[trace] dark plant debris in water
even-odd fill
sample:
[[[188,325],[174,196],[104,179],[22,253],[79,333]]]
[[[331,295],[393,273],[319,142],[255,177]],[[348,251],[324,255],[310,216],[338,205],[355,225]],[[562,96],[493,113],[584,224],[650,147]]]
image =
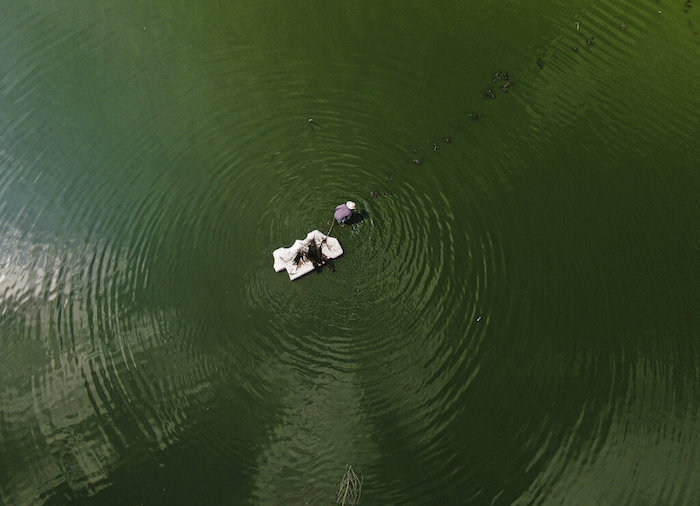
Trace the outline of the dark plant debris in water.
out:
[[[495,72],[490,76],[491,83],[495,83],[503,93],[507,93],[513,85],[512,77],[510,71],[500,70]],[[496,99],[496,94],[491,86],[481,91],[482,96],[487,99]],[[466,118],[471,121],[479,120],[482,115],[478,112],[473,111],[466,114]],[[430,140],[429,143],[432,147],[432,151],[436,152],[440,151],[440,145],[437,140]],[[415,165],[421,166],[424,165],[424,159],[421,157],[415,157],[410,161]],[[442,141],[446,144],[453,144],[453,136],[441,136]],[[449,123],[453,127],[462,127],[463,125],[459,120],[454,120]],[[371,197],[375,198],[379,196],[389,196],[373,191],[369,193]],[[420,151],[414,147],[410,147],[410,153],[415,156]]]
[[[510,72],[506,70],[497,70],[492,72],[487,87],[481,89],[480,94],[484,99],[493,100],[497,97],[494,91],[496,86],[504,93],[509,93],[514,85],[514,81]],[[579,42],[569,45],[569,49],[579,54],[582,49],[586,50],[595,46],[595,37],[581,32],[581,25],[577,20],[576,25],[576,36]],[[535,58],[535,63],[540,70],[544,70],[546,61],[544,59],[550,57],[541,51]],[[418,150],[414,148],[411,150],[412,158],[411,163],[420,166],[424,166],[424,158],[417,156]],[[481,119],[481,113],[472,111],[466,114],[466,118],[471,121],[475,121]],[[466,125],[458,120],[454,120],[449,123],[451,127],[464,128]],[[684,4],[683,12],[688,13],[692,7],[692,0],[685,0]],[[431,139],[432,150],[436,152],[440,150],[440,146],[437,141]],[[687,21],[694,35],[698,35],[699,33],[694,24],[688,19]],[[626,20],[620,20],[618,28],[625,31],[628,27]],[[445,144],[451,144],[454,139],[450,136],[441,136]],[[370,196],[374,198],[381,196],[387,196],[376,192],[370,192]]]
[[[496,85],[504,93],[508,93],[509,89],[513,86],[513,82],[511,72],[504,70],[499,70],[492,73],[490,79],[493,86],[494,82],[495,86],[485,88],[481,91],[481,95],[485,98],[491,100],[496,99],[496,93],[494,91]],[[466,119],[473,121],[479,120],[482,115],[478,112],[473,111],[466,113]],[[440,145],[436,139],[429,142],[434,152],[440,151]],[[442,136],[441,139],[446,144],[453,144],[453,136]],[[412,163],[420,166],[424,164],[424,159],[416,157],[412,159]],[[457,120],[450,121],[450,126],[460,128],[464,126],[461,122]],[[411,154],[416,155],[419,151],[415,148],[411,148]],[[376,192],[370,192],[371,196],[375,197]]]
[[[689,19],[687,19],[687,22],[690,29],[692,33],[696,36],[700,33],[693,22]],[[683,13],[688,14],[692,8],[692,4],[691,0],[686,0],[684,4]]]

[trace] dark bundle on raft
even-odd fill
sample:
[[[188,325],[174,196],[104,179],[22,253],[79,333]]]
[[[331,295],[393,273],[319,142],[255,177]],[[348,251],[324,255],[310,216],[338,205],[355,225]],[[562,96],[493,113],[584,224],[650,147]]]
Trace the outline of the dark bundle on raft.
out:
[[[309,259],[313,264],[317,271],[321,269],[323,265],[327,265],[331,271],[335,270],[333,265],[332,260],[328,259],[322,252],[322,246],[315,243],[313,240],[309,245],[307,254]]]
[[[319,267],[323,265],[324,261],[324,257],[320,247],[316,245],[315,241],[313,241],[309,244],[308,251],[308,257],[312,262],[315,267]]]
[[[327,256],[322,253],[322,245],[317,245],[315,241],[311,241],[307,248],[301,248],[297,253],[293,261],[297,266],[307,261],[311,261],[315,269],[320,272],[320,271],[325,264],[331,271],[335,272],[333,260],[328,258]]]
[[[308,257],[311,261],[317,270],[321,268],[325,264],[326,258],[322,253],[321,246],[317,245],[315,241],[313,241],[309,244],[308,251]]]

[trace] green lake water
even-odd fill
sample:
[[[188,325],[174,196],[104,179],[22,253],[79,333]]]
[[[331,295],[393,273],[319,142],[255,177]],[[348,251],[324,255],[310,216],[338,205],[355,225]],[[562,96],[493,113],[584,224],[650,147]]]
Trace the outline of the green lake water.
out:
[[[699,504],[700,488],[700,5],[691,0],[447,2],[125,2],[70,0],[63,2],[2,2],[0,57],[0,504],[335,504],[337,487],[349,464],[363,479],[360,504]],[[332,229],[346,252],[329,269],[290,282],[285,272],[274,273],[272,252],[317,229],[328,232],[337,203],[356,201],[359,223]]]

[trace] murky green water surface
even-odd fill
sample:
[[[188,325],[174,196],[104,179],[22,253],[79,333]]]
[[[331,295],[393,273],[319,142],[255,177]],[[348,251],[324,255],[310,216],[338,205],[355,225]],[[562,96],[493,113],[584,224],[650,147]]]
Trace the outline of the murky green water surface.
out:
[[[347,464],[363,475],[363,504],[693,504],[700,501],[700,279],[699,256],[700,8],[690,1],[594,2],[381,2],[367,3],[287,2],[152,2],[140,5],[74,0],[60,3],[4,2],[0,26],[0,442],[0,502],[8,504],[331,504]],[[335,204],[354,199],[364,218],[358,225],[332,230],[346,251],[332,271],[292,281],[272,269],[272,252],[317,228],[327,232]]]

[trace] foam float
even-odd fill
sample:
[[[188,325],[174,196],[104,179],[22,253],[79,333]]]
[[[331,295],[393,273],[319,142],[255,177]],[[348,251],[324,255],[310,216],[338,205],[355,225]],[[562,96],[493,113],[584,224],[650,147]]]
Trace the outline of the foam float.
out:
[[[336,238],[325,235],[318,230],[314,230],[308,233],[304,240],[296,240],[290,248],[278,248],[273,252],[274,264],[273,266],[276,272],[287,270],[290,280],[294,280],[314,270],[315,267],[313,261],[309,257],[309,247],[312,243],[319,248],[323,256],[328,259],[333,259],[343,255],[343,250],[339,242]]]

